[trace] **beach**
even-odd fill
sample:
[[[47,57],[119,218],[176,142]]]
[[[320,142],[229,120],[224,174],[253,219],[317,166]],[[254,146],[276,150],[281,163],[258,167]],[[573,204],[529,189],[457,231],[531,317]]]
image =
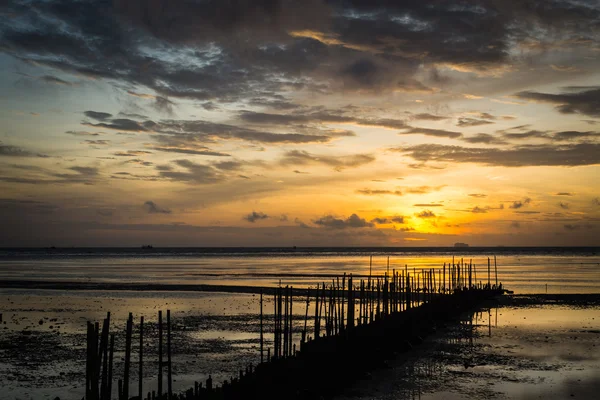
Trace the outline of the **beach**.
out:
[[[111,330],[117,332],[115,348],[122,349],[126,322],[129,312],[134,316],[134,333],[139,329],[139,317],[144,316],[144,358],[147,365],[144,371],[144,387],[151,391],[156,384],[156,326],[158,310],[171,310],[173,321],[173,355],[174,391],[183,390],[211,375],[218,383],[238,373],[239,369],[259,362],[259,296],[253,288],[292,285],[299,288],[315,285],[343,272],[359,275],[380,275],[387,271],[387,254],[377,254],[370,263],[369,254],[345,254],[280,255],[176,256],[102,255],[31,257],[5,257],[0,263],[2,311],[3,319],[0,330],[0,384],[3,388],[2,398],[18,399],[51,398],[72,399],[84,397],[85,323],[100,321],[111,311]],[[342,388],[340,398],[532,398],[552,389],[553,396],[571,390],[573,395],[583,399],[597,383],[599,349],[595,343],[600,336],[600,280],[597,254],[501,254],[498,258],[498,277],[516,296],[506,296],[498,303],[465,318],[460,324],[442,329],[411,353],[400,355],[352,387]],[[427,268],[462,258],[472,259],[482,267],[477,272],[487,281],[487,254],[394,254],[390,256],[390,267]],[[303,299],[294,299],[294,343],[298,345],[305,312]],[[272,298],[265,296],[265,346],[272,346]],[[115,375],[121,374],[123,353],[116,353]],[[133,371],[131,393],[137,393],[137,374]],[[246,290],[223,290],[232,285]]]

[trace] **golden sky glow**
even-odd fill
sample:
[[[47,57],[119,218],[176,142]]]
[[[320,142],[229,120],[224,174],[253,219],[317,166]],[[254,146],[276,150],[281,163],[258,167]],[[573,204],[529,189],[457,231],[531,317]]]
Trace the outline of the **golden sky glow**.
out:
[[[497,2],[401,2],[396,6],[378,6],[371,2],[302,2],[274,7],[243,1],[234,7],[216,2],[168,2],[158,8],[143,2],[53,2],[9,2],[1,7],[0,86],[0,215],[5,228],[0,236],[3,246],[137,246],[144,244],[180,246],[451,246],[456,242],[493,246],[600,245],[600,73],[600,9],[595,2],[555,1]]]

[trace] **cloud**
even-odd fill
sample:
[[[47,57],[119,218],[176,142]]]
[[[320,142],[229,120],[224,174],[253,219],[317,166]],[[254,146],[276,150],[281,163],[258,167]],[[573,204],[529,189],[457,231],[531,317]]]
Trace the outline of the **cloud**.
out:
[[[172,211],[166,208],[159,207],[157,204],[152,201],[145,201],[144,206],[149,214],[171,214]]]
[[[403,153],[420,162],[434,161],[439,162],[474,163],[493,166],[520,167],[529,166],[567,166],[594,165],[600,163],[600,144],[589,143],[581,144],[549,145],[532,145],[516,146],[508,149],[488,148],[472,148],[457,146],[430,144],[425,144],[403,147],[393,148],[389,150]]]
[[[398,190],[394,191],[390,190],[384,190],[364,189],[360,189],[355,192],[364,195],[374,196],[379,195],[389,195],[402,196],[402,192]]]
[[[49,83],[58,85],[71,86],[75,86],[76,84],[75,83],[64,80],[51,75],[46,75],[39,78],[46,83]]]
[[[485,144],[490,144],[503,145],[508,143],[494,135],[483,133],[479,133],[474,136],[467,137],[463,137],[461,140],[465,141],[469,143],[478,144],[480,143]]]
[[[87,144],[91,146],[97,146],[95,145],[104,146],[109,145],[111,141],[109,140],[85,140],[83,143]]]
[[[477,206],[470,211],[473,213],[487,213],[488,210],[485,208],[481,208]]]
[[[519,98],[554,104],[556,104],[556,108],[560,113],[567,114],[572,114],[577,113],[593,117],[600,117],[600,88],[583,88],[583,90],[576,91],[575,93],[569,92],[565,92],[558,94],[553,94],[530,91],[524,91],[514,95]]]
[[[442,116],[430,114],[431,113],[416,113],[418,114],[414,114],[410,115],[410,119],[415,120],[416,120],[439,121],[448,119],[449,117]]]
[[[100,121],[104,121],[112,117],[112,114],[104,112],[90,111],[85,111],[84,113],[87,117]]]
[[[208,184],[217,183],[225,180],[226,176],[216,168],[210,165],[198,164],[186,159],[183,159],[172,162],[181,169],[176,170],[169,165],[160,165],[155,167],[158,171],[160,176],[167,179],[192,184]]]
[[[331,215],[327,215],[313,221],[314,224],[325,227],[333,229],[359,228],[372,227],[374,226],[372,222],[368,222],[354,213],[345,219],[335,217]]]
[[[490,121],[478,119],[463,117],[458,119],[457,126],[462,127],[469,127],[485,125],[495,123]]]
[[[294,144],[317,143],[327,143],[333,140],[335,136],[324,134],[280,133],[268,132],[227,124],[217,123],[201,120],[163,120],[157,123],[150,121],[145,121],[144,126],[149,130],[160,133],[163,139],[167,136],[171,136],[174,140],[177,139],[200,142],[212,142],[215,138],[230,140],[242,140],[267,144],[274,144],[287,143]]]
[[[442,207],[445,205],[438,203],[420,203],[418,204],[413,204],[413,206],[418,207]]]
[[[36,153],[22,148],[17,146],[5,145],[0,141],[0,157],[36,157],[47,158],[48,156],[40,153]]]
[[[414,214],[419,218],[426,219],[432,218],[435,218],[436,216],[432,211],[428,210],[423,210],[422,212]]]
[[[438,137],[457,138],[461,137],[463,135],[459,132],[450,131],[439,129],[422,128],[412,127],[407,127],[409,129],[399,133],[400,135],[413,134],[420,134],[428,136]]]
[[[425,194],[440,190],[446,186],[447,185],[440,185],[438,186],[427,186],[407,187],[403,187],[402,189],[405,193],[416,194]]]
[[[318,155],[301,150],[292,150],[285,153],[279,162],[282,165],[325,165],[333,167],[337,170],[341,170],[347,168],[355,168],[375,161],[375,157],[369,154],[360,154],[341,156]]]
[[[77,136],[99,136],[103,133],[99,132],[95,132],[81,131],[66,131],[65,133],[70,135]]]
[[[600,206],[600,198],[596,197],[597,198],[592,199],[592,204],[598,206]]]
[[[249,214],[243,217],[243,219],[249,222],[253,223],[257,221],[262,220],[269,218],[269,216],[268,215],[261,212],[256,212],[254,211]]]
[[[121,157],[137,157],[145,155],[152,154],[153,153],[149,151],[137,150],[128,150],[126,151],[120,151],[113,153],[113,155]]]
[[[284,114],[280,114],[256,112],[245,110],[240,113],[239,118],[243,121],[260,125],[279,125],[302,124],[350,124],[371,127],[378,127],[388,129],[404,129],[406,125],[405,121],[401,119],[379,118],[365,118],[342,114],[338,112],[325,111],[309,112],[291,112]]]
[[[144,132],[149,130],[138,122],[130,119],[124,118],[116,118],[118,119],[105,120],[109,122],[91,123],[85,122],[81,124],[92,127],[99,127],[114,130],[132,132]]]
[[[558,204],[560,208],[565,209],[569,209],[569,204],[567,203],[559,202],[559,204]]]
[[[488,196],[486,194],[474,193],[472,194],[468,194],[468,196],[478,198],[484,198]]]
[[[405,217],[403,216],[392,216],[390,217],[377,217],[371,220],[370,222],[378,224],[389,224],[393,223],[404,224],[405,222]]]
[[[530,204],[531,200],[530,198],[526,198],[522,201],[514,201],[509,207],[509,208],[514,209],[519,209],[529,204]]]
[[[156,151],[176,153],[185,154],[201,155],[208,156],[212,156],[223,157],[230,156],[230,154],[213,151],[207,149],[203,150],[199,150],[186,148],[174,147],[167,147],[151,146],[150,148]]]
[[[575,193],[565,192],[559,192],[554,195],[559,196],[573,196],[574,194]]]

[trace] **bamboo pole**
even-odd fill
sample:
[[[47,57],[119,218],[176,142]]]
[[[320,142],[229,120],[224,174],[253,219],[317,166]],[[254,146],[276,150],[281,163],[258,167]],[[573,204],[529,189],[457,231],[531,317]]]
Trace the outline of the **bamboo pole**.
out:
[[[162,375],[163,367],[163,343],[162,320],[162,310],[158,310],[158,334],[159,338],[158,357],[158,384],[157,393],[159,400],[162,396],[163,392],[163,373]]]
[[[132,323],[132,315],[130,312],[127,322],[126,333],[125,356],[125,360],[124,373],[122,393],[124,399],[129,400],[129,383],[130,373],[131,351]]]
[[[144,318],[142,315],[140,318],[140,323],[139,354],[139,386],[138,390],[139,394],[139,398],[142,399],[143,397],[143,340],[144,322]]]
[[[261,288],[260,295],[260,360],[262,364],[264,362],[263,355],[263,292]]]
[[[167,364],[168,386],[168,399],[171,400],[172,398],[172,365],[171,354],[172,356],[171,347],[171,325],[170,310],[167,310]]]

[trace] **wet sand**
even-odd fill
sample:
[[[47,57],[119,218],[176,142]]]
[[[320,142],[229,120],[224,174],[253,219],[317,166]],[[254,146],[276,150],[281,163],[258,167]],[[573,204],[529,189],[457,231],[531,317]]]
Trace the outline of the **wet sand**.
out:
[[[600,295],[544,295],[538,296],[507,296],[497,305],[466,318],[458,325],[427,339],[421,346],[389,363],[387,367],[374,371],[346,390],[336,399],[420,399],[424,400],[459,399],[539,399],[549,400],[573,398],[596,399],[600,390]]]
[[[125,322],[129,312],[133,312],[137,330],[140,314],[145,316],[145,391],[156,387],[157,309],[171,309],[173,317],[173,346],[174,390],[181,390],[212,375],[216,382],[227,379],[249,364],[259,362],[258,295],[242,293],[193,292],[95,291],[66,292],[45,290],[1,289],[0,295],[3,305],[3,320],[0,329],[0,385],[3,389],[2,398],[35,399],[53,398],[74,399],[83,397],[86,321],[100,321],[109,309],[112,313],[112,330],[118,332],[116,348],[123,349]],[[600,295],[548,295],[544,296],[505,296],[500,304],[465,318],[460,324],[444,329],[408,354],[401,354],[351,387],[343,390],[340,399],[390,399],[419,398],[425,399],[500,398],[530,399],[589,398],[600,382]],[[266,346],[271,346],[272,302],[265,298]],[[304,309],[301,299],[294,311],[297,325],[296,338],[303,323]],[[116,355],[116,376],[122,373],[122,352]],[[137,394],[137,374],[133,371],[131,393]],[[137,351],[134,347],[133,360],[135,364]]]

